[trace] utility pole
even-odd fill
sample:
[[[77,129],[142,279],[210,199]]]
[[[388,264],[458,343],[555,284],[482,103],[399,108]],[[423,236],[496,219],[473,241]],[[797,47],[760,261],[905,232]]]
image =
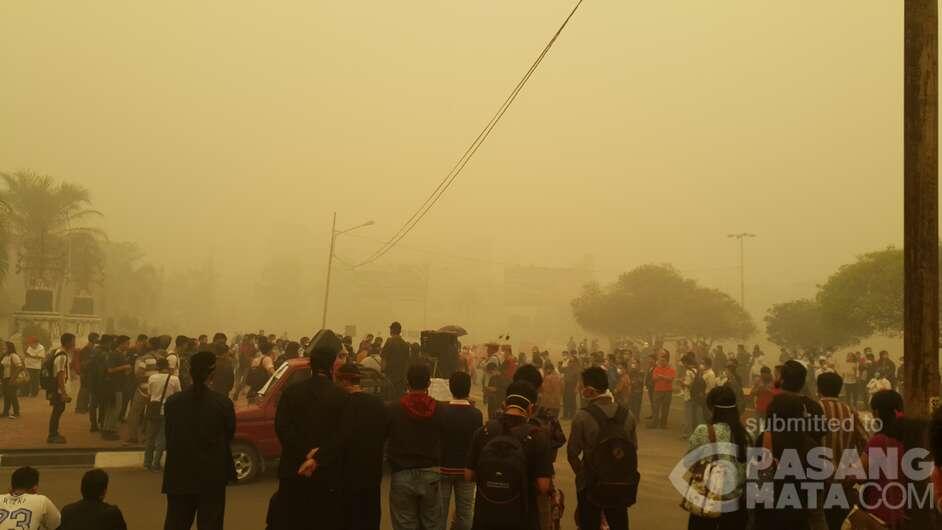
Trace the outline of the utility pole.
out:
[[[907,414],[926,418],[939,397],[939,289],[938,160],[938,0],[905,0],[904,13],[904,329],[904,397]]]
[[[337,215],[335,211],[332,216],[331,237],[329,247],[329,251],[327,268],[322,316],[322,329],[326,328],[329,300],[331,281],[332,265],[335,258],[334,253],[335,245],[337,236],[350,232],[363,227],[370,226],[374,224],[372,220],[345,230],[339,231],[336,228]]]
[[[329,253],[327,267],[326,277],[321,329],[326,329],[331,279],[332,268],[334,249],[337,234],[336,227],[336,221],[337,215],[334,211],[332,218],[331,233],[331,237],[329,245]]]
[[[738,239],[739,243],[739,257],[740,265],[739,263],[740,281],[740,305],[745,311],[744,296],[744,239],[758,237],[754,234],[748,233],[740,233],[736,234],[729,234],[728,237]]]

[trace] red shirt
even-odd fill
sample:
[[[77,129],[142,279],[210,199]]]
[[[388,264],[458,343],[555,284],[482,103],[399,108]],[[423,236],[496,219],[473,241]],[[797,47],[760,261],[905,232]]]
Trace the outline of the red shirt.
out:
[[[766,384],[763,383],[756,386],[755,392],[756,404],[756,411],[761,414],[765,414],[769,405],[774,397],[781,392],[780,389],[772,388],[772,383]]]
[[[674,368],[670,366],[657,366],[653,369],[654,389],[657,392],[669,392],[673,390],[673,382],[676,377],[676,372]],[[658,379],[660,378],[668,378],[666,379]]]
[[[890,448],[896,448],[896,469],[898,473],[896,478],[885,476],[881,467],[879,477],[869,477],[880,487],[870,487],[865,490],[866,505],[873,507],[867,511],[880,518],[892,528],[902,523],[905,514],[903,493],[906,487],[905,478],[902,474],[903,467],[902,460],[905,450],[903,444],[897,440],[889,437],[882,433],[878,433],[871,438],[867,445],[866,449],[877,448],[885,452]],[[900,483],[903,487],[887,487],[892,482]]]

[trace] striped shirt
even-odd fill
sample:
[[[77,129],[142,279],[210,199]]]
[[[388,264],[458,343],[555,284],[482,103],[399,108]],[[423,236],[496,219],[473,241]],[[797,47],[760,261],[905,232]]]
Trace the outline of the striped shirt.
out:
[[[820,403],[828,422],[825,435],[822,444],[831,449],[835,465],[841,461],[841,456],[845,450],[856,450],[860,455],[865,449],[868,437],[866,429],[857,414],[850,406],[836,398],[821,398]]]

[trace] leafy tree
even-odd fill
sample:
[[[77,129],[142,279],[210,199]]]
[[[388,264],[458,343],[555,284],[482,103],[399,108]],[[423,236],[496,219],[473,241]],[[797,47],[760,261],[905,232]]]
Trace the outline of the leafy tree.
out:
[[[717,290],[700,287],[694,280],[685,278],[670,265],[644,265],[624,274],[612,285],[604,288],[595,283],[585,286],[582,294],[572,302],[573,313],[578,323],[586,330],[614,337],[628,337],[646,340],[674,335],[686,336],[709,340],[749,336],[755,329],[749,315],[729,296]]]
[[[865,337],[877,333],[893,335],[901,333],[903,326],[903,291],[904,263],[902,250],[891,247],[885,250],[863,254],[856,262],[842,266],[820,288],[817,297],[822,312],[829,325],[840,328],[843,333],[859,337]]]
[[[63,182],[57,183],[52,178],[29,171],[0,174],[6,187],[1,196],[5,213],[4,232],[8,233],[17,250],[17,272],[25,271],[28,288],[42,286],[52,289],[60,287],[69,269],[70,247],[73,242],[83,246],[87,251],[104,233],[86,223],[91,219],[102,215],[99,211],[90,208],[91,202],[88,190],[80,186]]]
[[[683,335],[693,338],[707,340],[711,339],[744,338],[752,335],[756,330],[751,317],[731,296],[718,290],[698,286],[685,299],[681,309],[683,316],[681,330]]]
[[[75,286],[78,292],[90,293],[93,287],[102,285],[104,279],[105,263],[105,251],[98,236],[85,232],[78,232],[71,236],[68,251],[68,266],[70,282]]]
[[[818,301],[810,299],[801,299],[778,304],[770,308],[765,318],[767,334],[771,342],[785,348],[810,352],[820,352],[830,348],[851,344],[857,342],[857,337],[829,321]]]

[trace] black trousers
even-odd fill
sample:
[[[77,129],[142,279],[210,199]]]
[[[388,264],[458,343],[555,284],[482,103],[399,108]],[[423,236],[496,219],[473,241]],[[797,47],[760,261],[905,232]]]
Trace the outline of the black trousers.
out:
[[[57,394],[49,400],[52,407],[49,423],[49,437],[59,436],[59,427],[60,419],[65,409],[65,402],[60,395]]]
[[[167,495],[167,509],[164,530],[190,530],[195,519],[198,530],[223,530],[225,510],[225,486],[215,490],[199,494]]]
[[[17,393],[17,388],[12,379],[2,380],[2,386],[4,402],[3,411],[3,416],[8,416],[12,407],[14,415],[19,416],[20,414],[20,405]]]
[[[381,522],[381,500],[380,485],[378,484],[373,487],[363,488],[344,492],[343,499],[346,514],[344,525],[345,530],[379,530]]]
[[[269,505],[269,512],[267,518],[268,530],[344,530],[345,514],[342,496],[339,490],[332,489],[317,481],[300,477],[280,478],[279,488]]]
[[[604,512],[606,520],[609,526],[610,530],[629,530],[629,525],[628,512],[627,507],[619,508],[602,508],[595,505],[588,500],[586,490],[578,491],[576,514],[576,519],[580,530],[600,530],[602,514]]]
[[[89,394],[89,398],[88,409],[90,426],[92,430],[99,430],[104,418],[103,410],[98,393],[98,390],[94,389],[90,389]]]

